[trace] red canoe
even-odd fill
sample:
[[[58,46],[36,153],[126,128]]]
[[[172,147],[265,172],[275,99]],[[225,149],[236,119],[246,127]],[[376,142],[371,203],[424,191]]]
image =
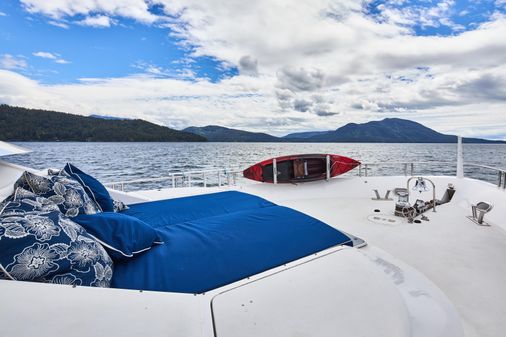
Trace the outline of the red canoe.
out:
[[[329,154],[304,154],[300,155],[295,155],[272,158],[256,164],[244,170],[243,174],[246,178],[262,182],[273,183],[291,183],[311,181],[326,179],[343,174],[360,165],[360,162],[350,158],[342,156]],[[274,171],[278,172],[274,177]]]

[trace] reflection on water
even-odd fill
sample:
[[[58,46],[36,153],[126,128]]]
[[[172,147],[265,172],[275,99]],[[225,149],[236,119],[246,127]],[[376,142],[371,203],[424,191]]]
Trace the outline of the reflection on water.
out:
[[[456,144],[392,144],[348,143],[60,143],[50,142],[38,143],[17,143],[33,150],[30,154],[12,156],[4,158],[8,161],[35,168],[62,168],[66,162],[70,162],[104,182],[165,176],[175,172],[222,168],[238,168],[243,169],[261,160],[277,156],[300,153],[332,153],[351,157],[364,163],[427,162],[427,164],[415,166],[415,174],[455,175]],[[464,144],[464,162],[484,164],[495,167],[506,168],[506,145],[498,144]],[[497,183],[497,172],[466,167],[466,175]],[[391,164],[380,168],[373,166],[369,173],[373,175],[403,174],[403,166]],[[440,164],[448,161],[452,164]],[[358,173],[358,168],[353,171]]]

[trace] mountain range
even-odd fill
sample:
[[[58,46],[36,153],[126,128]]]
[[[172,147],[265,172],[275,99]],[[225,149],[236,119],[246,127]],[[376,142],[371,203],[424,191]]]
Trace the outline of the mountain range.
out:
[[[365,143],[369,142],[376,143],[456,143],[458,136],[442,134],[419,123],[408,120],[396,118],[387,118],[380,121],[373,121],[361,124],[351,123],[332,131],[322,131],[291,133],[283,137],[276,137],[263,133],[256,133],[216,126],[196,127],[191,127],[184,129],[184,131],[191,132],[202,136],[213,142],[248,141],[249,142],[346,142]],[[489,140],[474,138],[464,138],[463,142],[470,143],[506,143],[502,141]]]
[[[0,108],[0,140],[13,141],[84,141],[123,142],[133,141],[142,142],[202,142],[206,141],[217,142],[354,142],[401,143],[455,143],[457,136],[440,133],[414,121],[395,118],[387,118],[380,121],[373,121],[361,124],[350,123],[335,130],[325,131],[315,131],[292,133],[282,137],[278,137],[265,133],[251,132],[214,125],[202,127],[189,127],[180,131],[138,119],[125,119],[100,115],[84,116],[44,110],[15,107],[3,104]],[[506,142],[473,138],[464,138],[464,142],[471,143],[506,143]]]
[[[251,132],[223,127],[215,125],[210,125],[203,127],[189,127],[182,130],[183,131],[191,133],[205,137],[208,141],[215,142],[278,142],[282,140],[277,137],[264,133],[259,133]]]

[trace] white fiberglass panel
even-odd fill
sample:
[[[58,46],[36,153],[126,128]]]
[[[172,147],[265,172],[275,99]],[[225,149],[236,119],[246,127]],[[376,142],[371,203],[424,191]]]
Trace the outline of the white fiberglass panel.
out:
[[[303,264],[217,295],[212,302],[215,327],[217,337],[277,336],[276,337],[310,336],[327,337],[325,336],[370,337],[386,336],[391,337],[407,337],[411,335],[408,314],[402,298],[391,281],[362,254],[354,249],[344,249]]]
[[[115,337],[165,337],[169,336],[180,337],[193,336],[212,337],[212,329],[208,299],[201,295],[167,293],[87,287],[75,287],[62,285],[0,280],[0,318],[1,325],[0,336],[19,337],[60,337],[95,337],[100,336]]]

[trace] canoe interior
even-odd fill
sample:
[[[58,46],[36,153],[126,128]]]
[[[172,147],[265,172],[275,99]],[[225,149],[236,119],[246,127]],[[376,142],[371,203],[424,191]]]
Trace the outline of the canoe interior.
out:
[[[288,160],[277,162],[277,169],[278,173],[277,180],[279,183],[288,182],[292,182],[309,181],[323,179],[326,177],[326,157],[321,158],[312,158]],[[262,176],[264,181],[273,181],[273,164],[271,163],[262,167]]]

